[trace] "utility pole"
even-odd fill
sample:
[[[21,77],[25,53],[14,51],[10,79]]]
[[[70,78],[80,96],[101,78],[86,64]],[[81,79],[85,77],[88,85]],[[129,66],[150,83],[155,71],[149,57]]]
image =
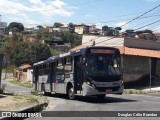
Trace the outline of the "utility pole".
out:
[[[151,92],[151,86],[152,88],[151,84],[152,86],[152,58],[149,58],[150,70],[150,85],[149,83],[150,90]]]
[[[2,71],[2,66],[3,60],[3,56],[4,55],[0,54],[0,89],[1,87],[1,83]]]

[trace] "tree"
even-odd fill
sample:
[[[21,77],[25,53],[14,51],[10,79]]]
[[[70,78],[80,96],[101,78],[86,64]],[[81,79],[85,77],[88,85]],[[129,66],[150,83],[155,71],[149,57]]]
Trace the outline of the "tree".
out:
[[[105,25],[105,26],[102,27],[102,31],[108,31],[109,29],[109,27]]]
[[[150,30],[145,29],[147,30],[136,31],[136,35],[137,33],[138,35],[144,33],[148,33],[152,34],[154,32]]]
[[[54,27],[58,27],[63,26],[63,24],[58,22],[55,22],[54,25]]]
[[[17,44],[16,45],[15,50],[14,48],[10,58],[12,63],[17,66],[19,66],[23,64],[29,63],[29,64],[33,65],[33,63],[37,63],[36,62],[44,60],[50,57],[51,56],[51,52],[49,48],[46,44],[38,43],[38,44],[36,43],[24,42],[20,42]]]
[[[75,27],[73,23],[71,23],[73,22],[69,23],[68,28],[69,26],[69,31],[70,33],[74,33],[74,31]]]
[[[43,28],[43,26],[42,25],[38,25],[37,27],[39,30]]]
[[[134,33],[134,30],[130,29],[129,29],[124,32],[128,33]]]
[[[40,40],[52,40],[52,35],[47,29],[43,28],[39,30],[37,34],[37,38]]]
[[[117,30],[121,31],[123,29],[120,27],[116,27],[115,30]]]
[[[24,31],[24,27],[22,23],[15,22],[11,22],[7,28],[9,31],[16,32],[20,32]]]

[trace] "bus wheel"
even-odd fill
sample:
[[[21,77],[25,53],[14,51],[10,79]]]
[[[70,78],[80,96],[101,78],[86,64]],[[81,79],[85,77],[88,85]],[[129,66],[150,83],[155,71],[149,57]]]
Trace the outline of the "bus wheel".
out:
[[[103,100],[105,98],[105,94],[101,94],[103,95],[97,95],[98,100]]]
[[[68,93],[67,94],[69,99],[72,100],[75,98],[73,87],[71,87],[68,89]]]

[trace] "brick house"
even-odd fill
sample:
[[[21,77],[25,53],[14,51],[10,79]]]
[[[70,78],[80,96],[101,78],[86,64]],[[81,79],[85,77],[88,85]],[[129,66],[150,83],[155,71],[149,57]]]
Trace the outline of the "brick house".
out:
[[[93,42],[94,40],[96,44],[97,42],[96,46],[103,46],[119,48],[120,52],[122,56],[123,77],[125,84],[131,83],[135,83],[137,82],[139,83],[135,85],[142,84],[149,84],[150,74],[151,76],[152,84],[156,85],[160,85],[160,42],[156,41],[147,40],[133,39],[128,39],[120,37],[120,38],[107,37],[88,35],[84,35],[82,41],[82,45],[76,47],[71,50],[74,50],[86,47],[93,44]]]

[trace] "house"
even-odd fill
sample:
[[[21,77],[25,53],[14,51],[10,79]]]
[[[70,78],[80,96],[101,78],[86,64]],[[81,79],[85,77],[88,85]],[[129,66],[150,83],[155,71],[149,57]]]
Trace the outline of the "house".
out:
[[[51,34],[53,32],[53,28],[55,27],[52,26],[47,26],[46,29],[48,29],[48,30]]]
[[[160,41],[160,33],[154,33],[156,37],[156,39]]]
[[[0,34],[3,34],[5,30],[6,26],[7,28],[7,23],[5,22],[0,21]]]
[[[33,71],[31,67],[32,66],[28,64],[24,64],[26,65],[23,65],[17,68],[14,68],[13,75],[16,79],[21,81],[24,82],[28,82],[32,83],[32,77]]]
[[[87,34],[92,32],[96,29],[96,25],[88,25],[83,24],[79,25],[76,25],[75,28],[74,32],[80,35]]]
[[[59,29],[61,32],[69,32],[69,28],[68,25],[63,25],[65,26],[60,26]]]
[[[96,46],[101,46],[114,47],[119,49],[122,56],[123,77],[125,83],[128,84],[138,83],[139,84],[134,84],[135,86],[142,85],[148,85],[149,87],[150,81],[150,76],[152,85],[160,85],[160,42],[151,40],[146,40],[134,39],[119,37],[109,37],[99,36],[87,35],[83,35],[82,44],[82,45],[76,47],[71,50],[74,50],[82,48],[89,46],[93,44],[93,40],[94,42],[95,40]]]

